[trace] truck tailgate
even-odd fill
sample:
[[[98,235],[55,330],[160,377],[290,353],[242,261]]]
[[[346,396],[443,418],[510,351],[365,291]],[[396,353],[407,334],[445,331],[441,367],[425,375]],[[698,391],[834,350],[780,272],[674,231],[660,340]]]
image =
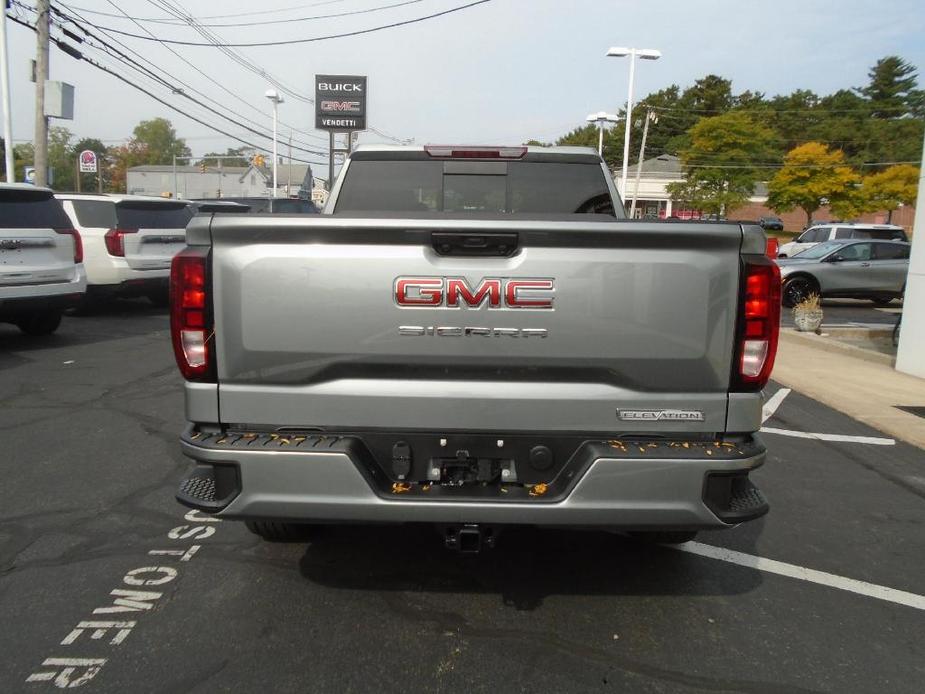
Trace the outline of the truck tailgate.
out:
[[[733,224],[654,224],[637,222],[405,219],[237,217],[215,217],[211,223],[213,288],[220,416],[223,423],[272,426],[478,431],[717,432],[724,431],[739,287],[741,228]],[[511,257],[441,254],[434,248],[434,231],[474,235],[516,234],[517,250]],[[504,294],[509,280],[551,282],[552,291],[526,288],[520,298],[551,297],[551,308],[508,306]],[[405,298],[432,300],[439,295],[440,305],[399,305],[395,292],[401,278],[413,280],[404,288]],[[446,283],[452,279],[461,287],[456,307],[447,307]],[[483,280],[498,280],[502,297],[494,303],[494,285]],[[662,410],[683,410],[660,418]]]

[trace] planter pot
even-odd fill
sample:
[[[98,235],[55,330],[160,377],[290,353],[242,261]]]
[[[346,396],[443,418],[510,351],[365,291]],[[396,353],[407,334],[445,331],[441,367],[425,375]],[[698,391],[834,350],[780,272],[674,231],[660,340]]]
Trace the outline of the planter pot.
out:
[[[797,330],[803,332],[816,332],[819,328],[823,319],[823,312],[820,308],[816,310],[794,310],[794,320]]]

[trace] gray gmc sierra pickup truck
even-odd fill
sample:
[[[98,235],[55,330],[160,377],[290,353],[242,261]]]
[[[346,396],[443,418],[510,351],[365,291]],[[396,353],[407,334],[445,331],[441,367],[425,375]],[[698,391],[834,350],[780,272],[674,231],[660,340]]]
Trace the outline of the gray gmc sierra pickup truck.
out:
[[[171,327],[176,359],[184,376],[188,426],[181,436],[182,451],[196,463],[177,491],[182,504],[237,520],[267,539],[295,539],[314,524],[377,522],[437,524],[450,547],[471,551],[493,543],[499,528],[511,524],[609,528],[665,542],[685,542],[701,529],[729,527],[765,514],[769,504],[748,477],[765,460],[765,446],[755,434],[761,423],[762,394],[775,358],[780,310],[780,279],[776,265],[765,257],[765,236],[758,224],[627,221],[610,173],[594,151],[582,148],[362,147],[351,153],[321,216],[199,215],[188,226],[186,248],[173,261]]]

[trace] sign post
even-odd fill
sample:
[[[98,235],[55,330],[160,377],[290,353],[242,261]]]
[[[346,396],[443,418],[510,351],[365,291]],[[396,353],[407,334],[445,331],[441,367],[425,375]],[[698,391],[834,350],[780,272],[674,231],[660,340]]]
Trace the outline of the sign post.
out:
[[[349,154],[352,148],[353,133],[367,128],[367,77],[346,75],[315,75],[315,128],[329,131],[329,174],[328,187],[330,192],[333,187],[334,177],[335,153]],[[347,148],[337,149],[335,135],[338,133],[347,133]]]
[[[78,155],[77,193],[81,191],[81,174],[86,173],[98,173],[99,185],[101,191],[101,179],[99,173],[98,159],[96,153],[91,150],[83,150]]]

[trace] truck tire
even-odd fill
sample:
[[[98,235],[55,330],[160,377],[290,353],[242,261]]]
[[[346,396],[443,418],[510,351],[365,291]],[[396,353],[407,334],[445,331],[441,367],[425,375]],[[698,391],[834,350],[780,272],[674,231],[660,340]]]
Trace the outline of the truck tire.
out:
[[[631,537],[648,543],[657,544],[681,544],[695,539],[698,531],[639,531],[630,533]]]
[[[61,323],[62,315],[60,311],[46,311],[32,315],[25,319],[17,322],[16,324],[23,333],[30,336],[44,336],[49,335],[55,332]]]
[[[268,541],[275,542],[303,542],[310,539],[313,529],[311,525],[269,520],[249,520],[244,522],[248,530]]]

